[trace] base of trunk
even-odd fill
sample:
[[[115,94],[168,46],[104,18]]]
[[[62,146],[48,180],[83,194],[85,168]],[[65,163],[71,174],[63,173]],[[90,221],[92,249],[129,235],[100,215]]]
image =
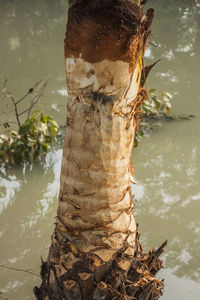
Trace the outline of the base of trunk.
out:
[[[78,253],[77,250],[69,249],[69,262],[57,264],[46,262],[42,262],[41,271],[42,283],[40,287],[34,287],[34,294],[38,300],[98,300],[102,299],[107,300],[126,300],[130,299],[145,300],[156,300],[162,295],[162,291],[165,283],[155,278],[156,273],[163,267],[162,261],[159,257],[167,243],[167,241],[162,244],[157,250],[150,249],[148,254],[144,254],[139,238],[138,232],[136,242],[137,248],[134,256],[130,256],[127,249],[118,253],[114,256],[112,261],[105,263],[99,257],[92,255],[93,256]]]

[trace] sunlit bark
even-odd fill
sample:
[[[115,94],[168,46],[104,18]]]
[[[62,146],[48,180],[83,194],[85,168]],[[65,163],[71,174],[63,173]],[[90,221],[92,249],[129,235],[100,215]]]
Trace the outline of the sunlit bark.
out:
[[[66,134],[62,164],[60,200],[58,212],[57,231],[58,236],[66,232],[75,247],[85,252],[92,252],[97,254],[104,260],[109,260],[115,252],[126,245],[130,247],[134,254],[136,225],[133,213],[133,204],[130,193],[130,162],[136,125],[135,113],[138,102],[145,93],[139,93],[144,45],[144,38],[147,34],[147,29],[142,21],[146,21],[137,5],[122,1],[98,1],[91,5],[86,6],[83,0],[83,4],[74,6],[70,11],[65,46],[66,73],[69,96]]]
[[[69,97],[67,107],[67,123],[63,154],[60,187],[59,204],[55,230],[53,236],[47,263],[43,265],[43,284],[39,290],[35,290],[38,299],[54,299],[112,299],[111,295],[106,283],[102,281],[114,261],[120,270],[126,273],[130,270],[136,248],[136,222],[133,214],[134,208],[130,190],[131,164],[131,155],[137,123],[137,110],[146,96],[145,90],[141,87],[140,83],[145,46],[149,33],[149,29],[153,16],[153,9],[148,10],[146,16],[142,12],[141,8],[129,1],[121,0],[97,0],[93,1],[85,0],[73,5],[69,12],[65,45],[65,52],[66,74]],[[126,299],[123,292],[124,298],[114,299]]]

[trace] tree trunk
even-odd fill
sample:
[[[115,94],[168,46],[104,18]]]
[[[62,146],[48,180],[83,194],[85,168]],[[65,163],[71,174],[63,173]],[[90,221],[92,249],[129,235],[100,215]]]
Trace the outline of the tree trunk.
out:
[[[66,74],[69,97],[67,107],[67,123],[61,171],[59,203],[55,228],[47,262],[43,263],[41,274],[43,280],[40,288],[33,289],[37,299],[65,299],[69,300],[110,299],[155,299],[159,297],[163,282],[158,281],[153,277],[161,265],[157,252],[151,251],[147,256],[143,255],[138,239],[136,222],[133,214],[134,208],[130,189],[131,169],[131,155],[137,123],[137,114],[138,108],[146,97],[146,91],[142,88],[140,83],[145,45],[150,32],[150,27],[153,16],[153,9],[149,9],[144,16],[140,7],[127,0],[82,0],[72,6],[69,13],[65,43]]]

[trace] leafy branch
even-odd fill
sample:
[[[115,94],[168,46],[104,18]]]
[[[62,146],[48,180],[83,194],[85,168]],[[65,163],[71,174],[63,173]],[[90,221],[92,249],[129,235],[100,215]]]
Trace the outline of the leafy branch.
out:
[[[141,139],[149,128],[152,128],[152,124],[149,123],[150,120],[174,118],[171,113],[171,104],[172,96],[169,92],[165,92],[159,93],[154,89],[150,89],[148,93],[148,98],[142,103],[140,112],[139,123],[139,129],[136,133],[134,143],[137,147]]]
[[[19,99],[15,101],[15,98],[7,86],[8,79],[4,78],[3,86],[2,87],[0,91],[1,98],[0,100],[2,101],[6,99],[12,100],[11,101],[14,107],[15,117],[19,128],[21,125],[20,116],[23,116],[26,112],[27,114],[26,121],[30,116],[31,112],[33,108],[38,102],[43,93],[49,79],[49,76],[45,77],[47,78],[42,79],[33,85],[33,87],[29,88],[27,92]],[[20,112],[19,111],[19,104],[26,99],[30,94],[32,96],[31,97],[29,105],[24,111]],[[14,123],[9,121],[8,121],[0,124],[1,125],[2,125],[6,128],[8,128],[10,123]]]
[[[1,89],[2,99],[10,99],[14,107],[16,122],[11,121],[7,121],[1,124],[7,129],[9,129],[8,134],[0,134],[0,159],[7,163],[13,162],[17,164],[21,164],[27,162],[31,162],[34,160],[38,159],[41,155],[45,155],[51,146],[53,141],[56,137],[59,126],[53,118],[53,117],[47,114],[46,115],[39,111],[39,110],[32,112],[33,107],[37,104],[47,84],[48,78],[47,76],[46,78],[39,81],[31,88],[26,92],[24,96],[17,100],[15,98],[6,86],[7,82],[7,79],[5,79],[3,84],[3,88]],[[27,108],[20,112],[19,109],[19,104],[29,96],[30,94],[31,96],[30,102]],[[18,126],[18,131],[10,130],[10,124],[15,122]],[[20,117],[24,115],[27,114],[25,121],[22,124]]]

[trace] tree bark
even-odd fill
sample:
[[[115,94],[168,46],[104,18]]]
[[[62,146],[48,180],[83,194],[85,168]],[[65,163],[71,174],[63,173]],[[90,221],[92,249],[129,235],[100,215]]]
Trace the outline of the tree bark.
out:
[[[33,289],[37,299],[66,299],[70,300],[93,299],[158,299],[163,284],[154,278],[155,272],[161,267],[161,263],[154,251],[144,256],[138,239],[136,222],[133,213],[134,207],[130,189],[131,169],[131,155],[137,123],[137,111],[147,94],[140,84],[145,46],[150,32],[150,27],[153,16],[153,9],[149,9],[145,16],[139,6],[127,0],[83,0],[70,7],[65,42],[66,77],[69,97],[67,107],[67,124],[64,144],[60,184],[60,193],[56,224],[47,262],[43,263],[41,272],[42,282],[40,288]]]

